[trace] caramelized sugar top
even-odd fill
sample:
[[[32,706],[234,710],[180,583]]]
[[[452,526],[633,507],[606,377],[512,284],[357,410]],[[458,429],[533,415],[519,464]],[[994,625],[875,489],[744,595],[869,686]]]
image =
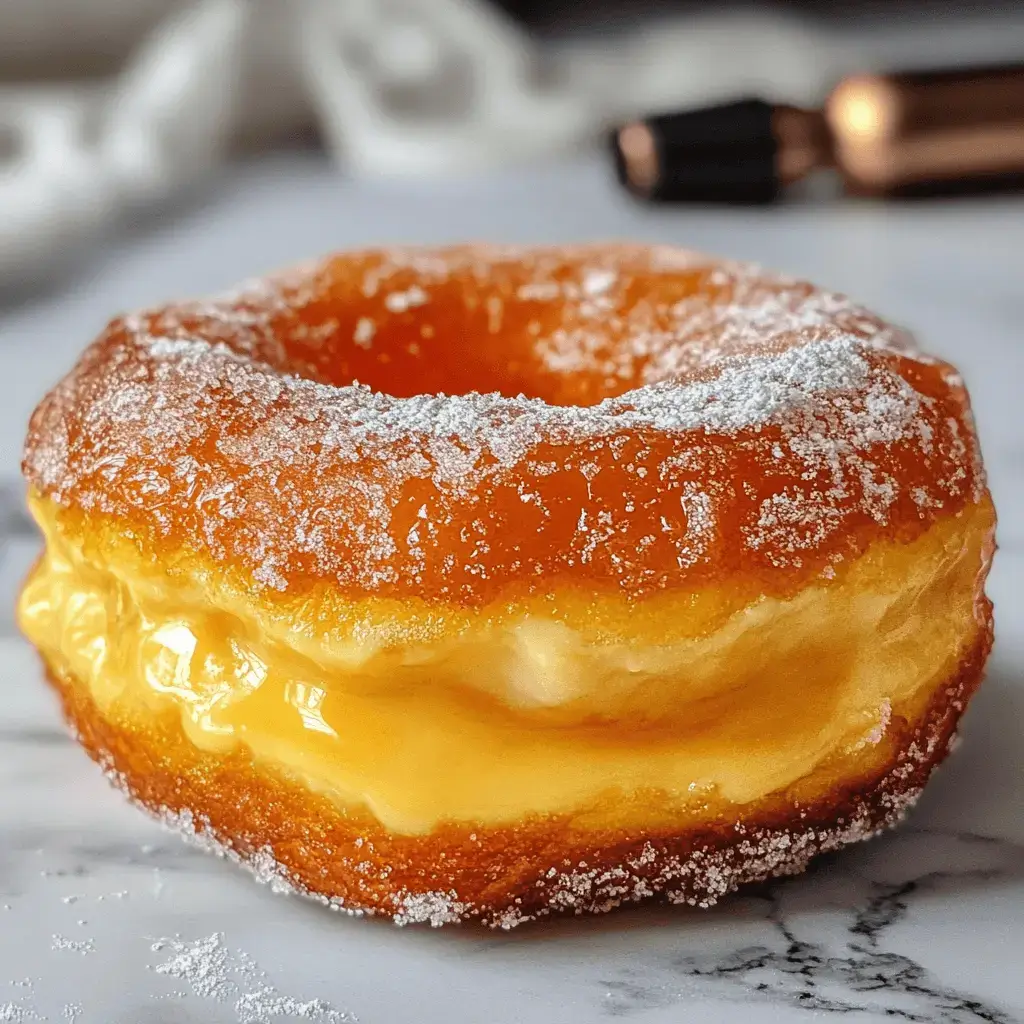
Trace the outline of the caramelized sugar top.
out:
[[[913,538],[936,516],[954,512],[984,488],[963,386],[949,367],[914,352],[905,336],[842,297],[742,266],[660,247],[597,246],[570,249],[504,250],[480,247],[343,254],[245,288],[232,296],[170,306],[116,319],[33,414],[24,469],[34,488],[75,512],[114,518],[145,547],[196,553],[237,568],[258,587],[299,595],[319,581],[354,595],[410,596],[476,604],[559,581],[614,588],[631,595],[741,576],[767,593],[790,591],[811,574],[828,576],[880,534]]]

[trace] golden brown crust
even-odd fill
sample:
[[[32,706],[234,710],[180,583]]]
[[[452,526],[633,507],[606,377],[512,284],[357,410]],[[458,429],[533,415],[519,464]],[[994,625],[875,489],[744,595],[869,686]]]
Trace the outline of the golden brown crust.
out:
[[[133,800],[211,849],[247,864],[262,881],[320,899],[337,910],[386,914],[399,923],[474,920],[503,929],[549,914],[598,912],[658,894],[674,902],[708,906],[740,884],[802,871],[813,856],[868,837],[899,819],[948,751],[960,715],[979,682],[992,639],[991,604],[983,597],[978,604],[979,632],[953,674],[939,686],[916,722],[894,717],[883,741],[829,766],[834,779],[825,795],[803,800],[798,786],[755,807],[721,814],[716,825],[666,833],[575,830],[566,818],[534,819],[503,828],[445,825],[424,836],[393,836],[362,811],[344,811],[297,783],[254,765],[242,750],[221,756],[200,752],[187,740],[173,716],[165,716],[144,730],[100,716],[83,686],[50,671],[68,719],[86,750]]]
[[[965,390],[952,367],[908,349],[891,326],[843,297],[751,267],[658,247],[588,246],[577,249],[495,250],[484,247],[340,254],[227,299],[174,305],[116,319],[32,415],[23,469],[34,488],[94,532],[112,521],[148,555],[162,562],[198,554],[239,579],[259,600],[273,605],[325,584],[347,598],[422,599],[477,607],[559,585],[640,599],[652,593],[717,585],[785,597],[853,562],[881,536],[906,543],[982,494],[984,483]]]
[[[561,588],[582,598],[614,594],[638,605],[654,593],[689,594],[713,587],[743,603],[834,582],[879,540],[906,544],[988,496],[966,393],[953,368],[913,350],[893,327],[844,298],[748,267],[655,247],[597,247],[512,252],[479,247],[343,254],[223,300],[180,304],[116,319],[33,414],[23,468],[37,495],[55,505],[57,532],[89,542],[113,537],[168,574],[201,563],[213,584],[231,587],[257,610],[289,613],[321,593],[352,601],[381,599],[429,605],[428,614],[502,604],[524,615],[528,600]],[[977,684],[991,640],[991,617],[978,580],[978,630],[960,664],[921,712],[897,709],[879,741],[828,760],[801,782],[750,807],[715,805],[647,831],[583,828],[570,817],[533,817],[507,827],[446,824],[423,836],[393,835],[362,809],[345,810],[238,749],[220,756],[193,747],[171,711],[140,724],[98,712],[86,686],[51,667],[68,716],[89,751],[134,800],[214,848],[248,864],[264,880],[315,896],[338,908],[436,924],[467,919],[505,928],[548,913],[597,911],[652,895],[706,906],[741,883],[801,870],[813,855],[868,836],[898,818],[943,756],[964,704]],[[658,792],[617,798],[608,819],[630,801],[658,807]]]

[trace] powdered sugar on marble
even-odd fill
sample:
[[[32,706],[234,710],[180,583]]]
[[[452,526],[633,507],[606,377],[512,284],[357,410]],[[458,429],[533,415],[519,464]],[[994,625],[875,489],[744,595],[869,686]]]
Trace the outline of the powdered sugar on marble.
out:
[[[67,951],[84,955],[95,952],[95,944],[93,939],[74,939],[58,934],[53,934],[51,941],[51,949],[55,951]]]
[[[317,1024],[346,1024],[358,1020],[353,1014],[336,1009],[321,999],[302,1000],[283,994],[266,981],[266,973],[244,952],[230,949],[225,943],[223,934],[218,932],[192,941],[182,940],[180,936],[157,939],[150,944],[152,952],[162,954],[163,959],[150,968],[157,974],[185,983],[193,996],[208,1002],[231,1004],[237,1024],[273,1024],[284,1019],[302,1019]]]

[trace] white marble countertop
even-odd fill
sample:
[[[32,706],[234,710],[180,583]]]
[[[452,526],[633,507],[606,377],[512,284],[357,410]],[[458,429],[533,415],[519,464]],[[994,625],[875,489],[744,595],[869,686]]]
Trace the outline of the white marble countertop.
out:
[[[236,170],[207,203],[112,246],[66,291],[0,309],[0,583],[4,589],[0,644],[0,1021],[94,1024],[266,1024],[294,1019],[372,1024],[562,1024],[621,1018],[643,1022],[797,1022],[836,1013],[860,1021],[1013,1022],[1024,1018],[1024,622],[1019,580],[1024,572],[1024,424],[1020,395],[1024,369],[1024,201],[1011,199],[943,204],[810,206],[763,211],[641,210],[616,194],[596,160],[458,183],[355,187],[337,180],[315,157],[288,157]],[[31,650],[14,634],[10,611],[16,584],[37,546],[21,512],[17,465],[25,420],[40,394],[114,311],[171,296],[208,291],[321,250],[375,242],[452,240],[469,237],[527,242],[623,237],[675,242],[769,264],[838,288],[914,329],[932,349],[958,363],[972,391],[1001,522],[999,551],[989,587],[996,604],[997,641],[986,682],[966,717],[962,749],[940,773],[907,823],[886,837],[823,861],[807,876],[736,897],[709,912],[647,907],[594,919],[561,921],[494,936],[469,929],[405,929],[345,918],[257,886],[241,871],[186,847],[124,803],[64,732]]]

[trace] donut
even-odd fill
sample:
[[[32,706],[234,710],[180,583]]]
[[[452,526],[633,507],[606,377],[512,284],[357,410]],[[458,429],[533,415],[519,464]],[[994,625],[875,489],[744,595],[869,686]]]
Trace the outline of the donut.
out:
[[[131,799],[203,846],[250,868],[259,880],[348,912],[437,925],[468,920],[503,929],[554,913],[590,913],[651,897],[705,908],[741,884],[801,871],[815,855],[870,836],[899,819],[948,750],[992,644],[992,614],[983,588],[994,546],[994,515],[964,383],[951,366],[918,351],[911,336],[842,296],[779,275],[669,247],[609,244],[560,248],[407,248],[337,254],[212,298],[117,317],[33,412],[22,466],[45,548],[20,597],[19,614],[81,743]]]

